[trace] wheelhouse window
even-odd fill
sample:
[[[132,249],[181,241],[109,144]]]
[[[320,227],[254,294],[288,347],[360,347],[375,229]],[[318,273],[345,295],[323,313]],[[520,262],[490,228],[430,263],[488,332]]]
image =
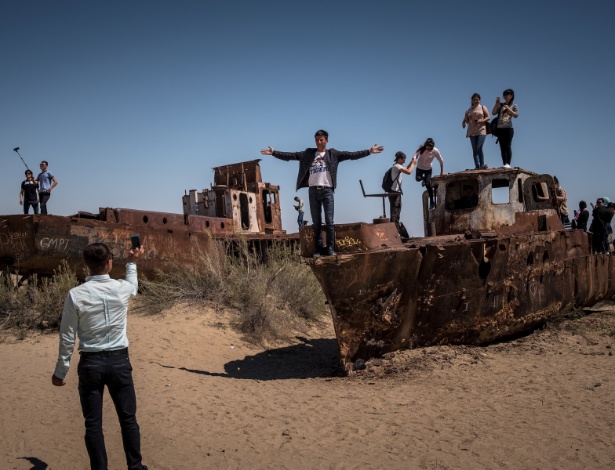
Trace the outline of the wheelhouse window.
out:
[[[532,196],[535,202],[541,202],[550,200],[550,196],[548,187],[545,181],[532,184]]]
[[[262,192],[262,198],[264,217],[266,223],[272,223],[272,205],[276,205],[276,193],[265,189]]]
[[[452,210],[473,209],[478,206],[479,197],[478,182],[476,179],[470,179],[457,181],[447,184],[446,189],[446,199],[445,203],[447,210]]]
[[[492,182],[492,204],[508,204],[510,201],[509,179],[494,179]]]

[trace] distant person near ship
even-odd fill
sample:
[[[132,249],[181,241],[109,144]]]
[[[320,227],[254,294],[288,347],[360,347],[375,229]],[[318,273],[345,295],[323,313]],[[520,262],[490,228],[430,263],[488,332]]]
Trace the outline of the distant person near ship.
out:
[[[48,161],[42,161],[40,165],[41,172],[37,177],[36,181],[38,182],[39,186],[39,194],[40,206],[41,214],[47,214],[47,203],[50,197],[52,190],[56,187],[58,183],[56,178],[48,170]]]
[[[39,201],[38,190],[38,183],[34,180],[32,171],[28,169],[25,172],[26,180],[23,181],[21,185],[19,201],[20,205],[23,204],[23,214],[29,214],[29,207],[32,206],[34,214],[38,214],[38,205]]]
[[[395,155],[394,165],[392,166],[391,173],[391,178],[393,182],[391,190],[398,194],[389,194],[391,222],[394,222],[399,233],[407,238],[407,231],[400,220],[402,201],[401,184],[403,174],[411,174],[415,167],[417,160],[415,156],[407,166],[404,166],[407,157],[405,153],[399,150]]]
[[[435,141],[431,138],[427,138],[425,142],[419,147],[414,155],[417,159],[416,180],[417,182],[421,181],[423,186],[425,186],[428,192],[429,198],[429,208],[434,210],[436,204],[431,183],[432,171],[432,167],[434,158],[438,160],[440,164],[440,176],[444,175],[444,166],[443,159],[439,151],[435,146]]]
[[[562,222],[565,226],[569,226],[570,224],[568,207],[567,206],[567,198],[565,190],[560,186],[558,178],[555,175],[553,178],[555,185],[555,194],[558,205],[558,213]]]
[[[587,231],[587,227],[589,216],[589,212],[587,208],[587,203],[582,199],[579,203],[579,210],[574,210],[574,217],[571,223],[572,228]]]
[[[471,106],[465,113],[462,123],[462,128],[467,128],[466,136],[470,139],[475,167],[475,169],[481,169],[486,168],[484,160],[483,146],[487,135],[486,126],[489,125],[490,115],[486,107],[481,104],[481,97],[478,93],[474,93],[471,98]]]
[[[293,206],[298,212],[297,222],[299,227],[300,228],[304,226],[304,203],[302,199],[298,197],[293,198],[297,203],[298,204]]]
[[[513,89],[507,89],[503,91],[504,103],[502,103],[500,97],[497,97],[491,114],[497,114],[498,118],[497,123],[497,136],[500,146],[503,168],[511,168],[512,152],[512,141],[514,133],[512,118],[518,118],[518,109],[517,105],[513,103],[515,95]]]

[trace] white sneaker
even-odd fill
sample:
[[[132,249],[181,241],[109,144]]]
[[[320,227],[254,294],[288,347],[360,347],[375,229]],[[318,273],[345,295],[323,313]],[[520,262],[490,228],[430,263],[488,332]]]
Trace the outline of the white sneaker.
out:
[[[504,168],[510,169],[512,167],[508,164],[504,164],[503,167]]]

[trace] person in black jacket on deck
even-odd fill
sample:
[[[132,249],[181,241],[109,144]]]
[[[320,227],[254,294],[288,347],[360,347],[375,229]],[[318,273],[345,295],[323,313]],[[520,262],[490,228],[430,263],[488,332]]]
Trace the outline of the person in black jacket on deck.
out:
[[[325,130],[318,130],[315,135],[316,148],[308,148],[304,151],[298,152],[282,152],[274,150],[271,146],[260,151],[262,155],[271,155],[284,161],[299,160],[299,171],[297,180],[296,189],[309,187],[309,194],[310,210],[313,223],[315,249],[313,257],[317,258],[322,255],[335,257],[334,205],[334,193],[337,183],[337,167],[341,161],[358,159],[382,152],[384,147],[374,144],[371,149],[354,152],[340,151],[332,148],[327,150],[328,134]],[[324,208],[326,231],[326,250],[323,251],[322,236],[322,212]]]

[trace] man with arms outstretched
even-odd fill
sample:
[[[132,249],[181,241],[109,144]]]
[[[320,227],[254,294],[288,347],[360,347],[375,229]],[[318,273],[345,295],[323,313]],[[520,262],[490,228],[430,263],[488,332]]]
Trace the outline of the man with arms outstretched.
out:
[[[335,257],[334,205],[334,193],[337,183],[337,169],[340,162],[346,160],[354,160],[366,157],[373,153],[381,153],[384,148],[375,144],[371,149],[354,152],[341,151],[326,148],[328,143],[328,133],[323,130],[318,130],[315,135],[316,148],[309,148],[301,152],[282,152],[275,150],[270,146],[266,149],[261,149],[261,154],[274,156],[276,158],[287,161],[299,160],[299,171],[297,180],[296,189],[309,187],[309,194],[310,210],[313,223],[315,249],[313,257],[317,258],[322,255]],[[326,231],[326,249],[323,249],[322,236],[322,212],[324,208]]]

